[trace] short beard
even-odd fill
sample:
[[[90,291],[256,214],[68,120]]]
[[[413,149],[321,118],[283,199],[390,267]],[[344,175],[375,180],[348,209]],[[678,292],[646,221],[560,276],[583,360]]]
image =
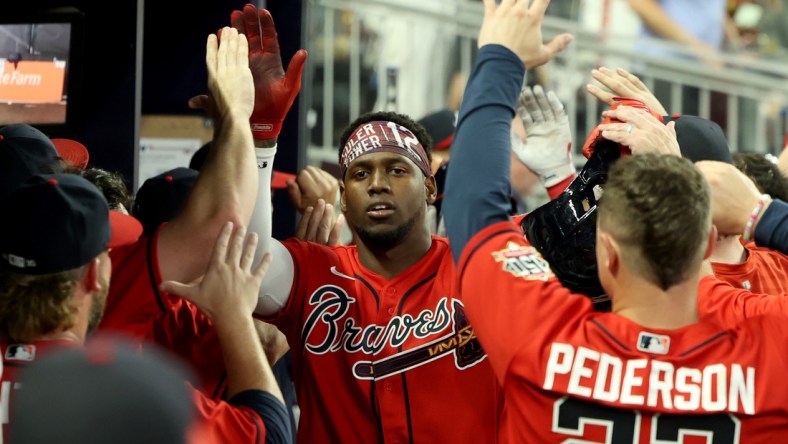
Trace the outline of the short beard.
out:
[[[416,223],[416,214],[413,217],[401,225],[385,232],[372,232],[358,227],[354,227],[357,234],[361,241],[369,248],[374,249],[387,250],[400,245],[414,227]]]
[[[93,295],[89,311],[88,318],[87,335],[91,335],[99,325],[103,317],[108,291],[107,286],[104,286],[104,290],[100,293]]]

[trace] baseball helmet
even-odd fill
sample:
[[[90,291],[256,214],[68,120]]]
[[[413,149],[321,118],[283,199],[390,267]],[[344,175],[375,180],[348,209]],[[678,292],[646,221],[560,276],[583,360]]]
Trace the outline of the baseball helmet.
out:
[[[584,167],[563,193],[553,200],[531,212],[522,219],[521,226],[528,240],[542,255],[548,262],[553,272],[566,288],[575,293],[583,294],[591,298],[597,310],[609,309],[609,300],[598,279],[595,248],[596,220],[596,209],[603,192],[602,186],[606,181],[609,168],[621,155],[620,146],[616,143],[602,139],[595,143],[595,147]]]

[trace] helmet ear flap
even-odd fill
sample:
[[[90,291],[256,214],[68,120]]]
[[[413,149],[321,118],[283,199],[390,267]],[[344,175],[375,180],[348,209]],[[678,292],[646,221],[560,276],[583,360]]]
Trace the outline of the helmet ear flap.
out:
[[[598,203],[602,196],[609,168],[621,155],[618,144],[602,139],[579,174],[561,195],[533,211],[523,218],[521,225],[527,239],[540,253],[549,264],[553,272],[565,287],[575,293],[583,294],[591,298],[597,310],[606,311],[610,309],[609,299],[601,285],[597,274],[596,251],[596,220]]]

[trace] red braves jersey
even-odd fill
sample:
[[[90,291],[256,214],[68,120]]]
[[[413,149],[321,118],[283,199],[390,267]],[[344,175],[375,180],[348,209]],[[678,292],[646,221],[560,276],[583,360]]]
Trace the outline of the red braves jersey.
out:
[[[298,434],[298,442],[366,443],[381,442],[398,444],[411,442],[450,443],[495,443],[502,400],[493,373],[466,317],[456,286],[455,269],[447,240],[433,236],[431,247],[422,259],[394,279],[386,279],[362,267],[355,245],[330,247],[294,240],[285,242],[295,261],[295,276],[288,305],[272,320],[288,338],[292,353],[294,378],[301,412]]]
[[[506,395],[507,416],[502,430],[509,442],[525,443],[578,442],[676,443],[697,442],[732,443],[774,442],[775,437],[788,435],[788,391],[784,383],[788,357],[785,353],[788,335],[783,316],[761,316],[728,329],[711,322],[702,322],[676,330],[647,329],[617,314],[594,312],[589,298],[571,293],[554,280],[540,280],[516,274],[506,263],[519,254],[530,254],[518,226],[504,221],[482,230],[467,244],[459,265],[462,295],[470,319]],[[702,279],[699,292],[718,289],[713,278]],[[706,437],[710,440],[693,441],[691,437]]]
[[[19,372],[49,352],[64,347],[74,347],[78,346],[72,341],[64,340],[49,340],[45,341],[37,341],[30,343],[8,343],[0,342],[0,424],[2,428],[0,436],[1,442],[8,443],[9,428],[13,418],[9,413],[13,410],[10,406],[13,402],[15,391],[20,388],[19,379]]]
[[[712,263],[713,270],[717,277],[735,287],[749,290],[754,293],[773,294],[781,294],[788,291],[788,256],[769,249],[758,247],[752,242],[745,244],[748,255],[746,262],[739,264],[730,264]]]
[[[225,442],[238,443],[263,443],[265,439],[265,428],[261,417],[250,408],[243,406],[233,406],[223,401],[213,401],[190,386],[196,407],[195,430],[191,431],[189,442],[204,444]],[[79,347],[75,342],[64,340],[46,340],[29,343],[0,343],[0,395],[0,419],[2,423],[2,442],[8,442],[8,426],[12,423],[13,401],[15,390],[21,389],[18,382],[20,372],[49,352],[68,347]]]
[[[166,349],[190,365],[198,377],[198,381],[192,381],[205,395],[215,400],[221,399],[227,386],[225,365],[218,334],[210,321],[195,305],[181,298],[166,308],[166,311],[157,316],[154,322],[152,337],[154,343],[158,346]],[[146,346],[143,342],[143,352]]]
[[[114,249],[110,253],[112,264],[112,272],[105,310],[99,330],[106,332],[120,333],[140,343],[151,335],[154,319],[163,312],[173,302],[169,296],[158,291],[158,286],[161,282],[159,271],[157,245],[161,226],[153,235],[143,237],[133,244]]]
[[[147,341],[151,341],[175,354],[191,365],[199,379],[191,382],[211,399],[219,399],[226,387],[226,375],[223,358],[217,335],[210,322],[194,305],[182,298],[159,291],[159,286],[162,281],[158,263],[158,237],[162,226],[153,235],[143,237],[135,243],[124,247],[113,249],[110,253],[112,261],[112,273],[106,307],[99,330],[103,332],[119,333],[133,341],[142,349]]]
[[[190,433],[190,442],[203,444],[214,443],[265,443],[265,427],[261,416],[250,408],[245,406],[233,406],[224,401],[216,401],[209,399],[199,391],[192,387],[192,393],[195,400],[197,418],[196,423],[200,433]]]
[[[701,290],[698,295],[698,309],[701,319],[710,321],[722,326],[731,328],[736,326],[745,320],[767,315],[788,316],[788,294],[784,293],[774,295],[756,294],[746,290],[735,288],[728,283],[720,280],[713,276],[707,276],[701,280]]]

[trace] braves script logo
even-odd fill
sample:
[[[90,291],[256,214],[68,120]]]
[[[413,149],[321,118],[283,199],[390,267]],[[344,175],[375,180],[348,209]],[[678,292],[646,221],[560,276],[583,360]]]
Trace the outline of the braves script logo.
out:
[[[554,275],[553,274],[548,264],[542,257],[534,247],[528,247],[512,242],[508,242],[506,249],[500,250],[492,253],[494,260],[503,264],[503,270],[510,273],[516,277],[521,277],[530,280],[535,280],[537,279],[546,280]]]
[[[377,354],[386,347],[396,348],[402,346],[410,336],[421,339],[440,334],[439,338],[415,348],[406,350],[377,361],[360,361],[353,366],[354,375],[360,379],[381,379],[419,366],[451,354],[458,369],[468,368],[483,360],[486,356],[465,316],[461,301],[444,297],[439,300],[434,310],[424,309],[415,317],[409,314],[394,317],[385,325],[372,324],[364,326],[358,325],[357,320],[347,315],[351,304],[356,302],[343,288],[331,285],[325,285],[316,290],[309,299],[309,304],[316,306],[306,321],[302,333],[302,339],[307,351],[316,354],[343,351],[353,353],[361,352],[370,355]]]

